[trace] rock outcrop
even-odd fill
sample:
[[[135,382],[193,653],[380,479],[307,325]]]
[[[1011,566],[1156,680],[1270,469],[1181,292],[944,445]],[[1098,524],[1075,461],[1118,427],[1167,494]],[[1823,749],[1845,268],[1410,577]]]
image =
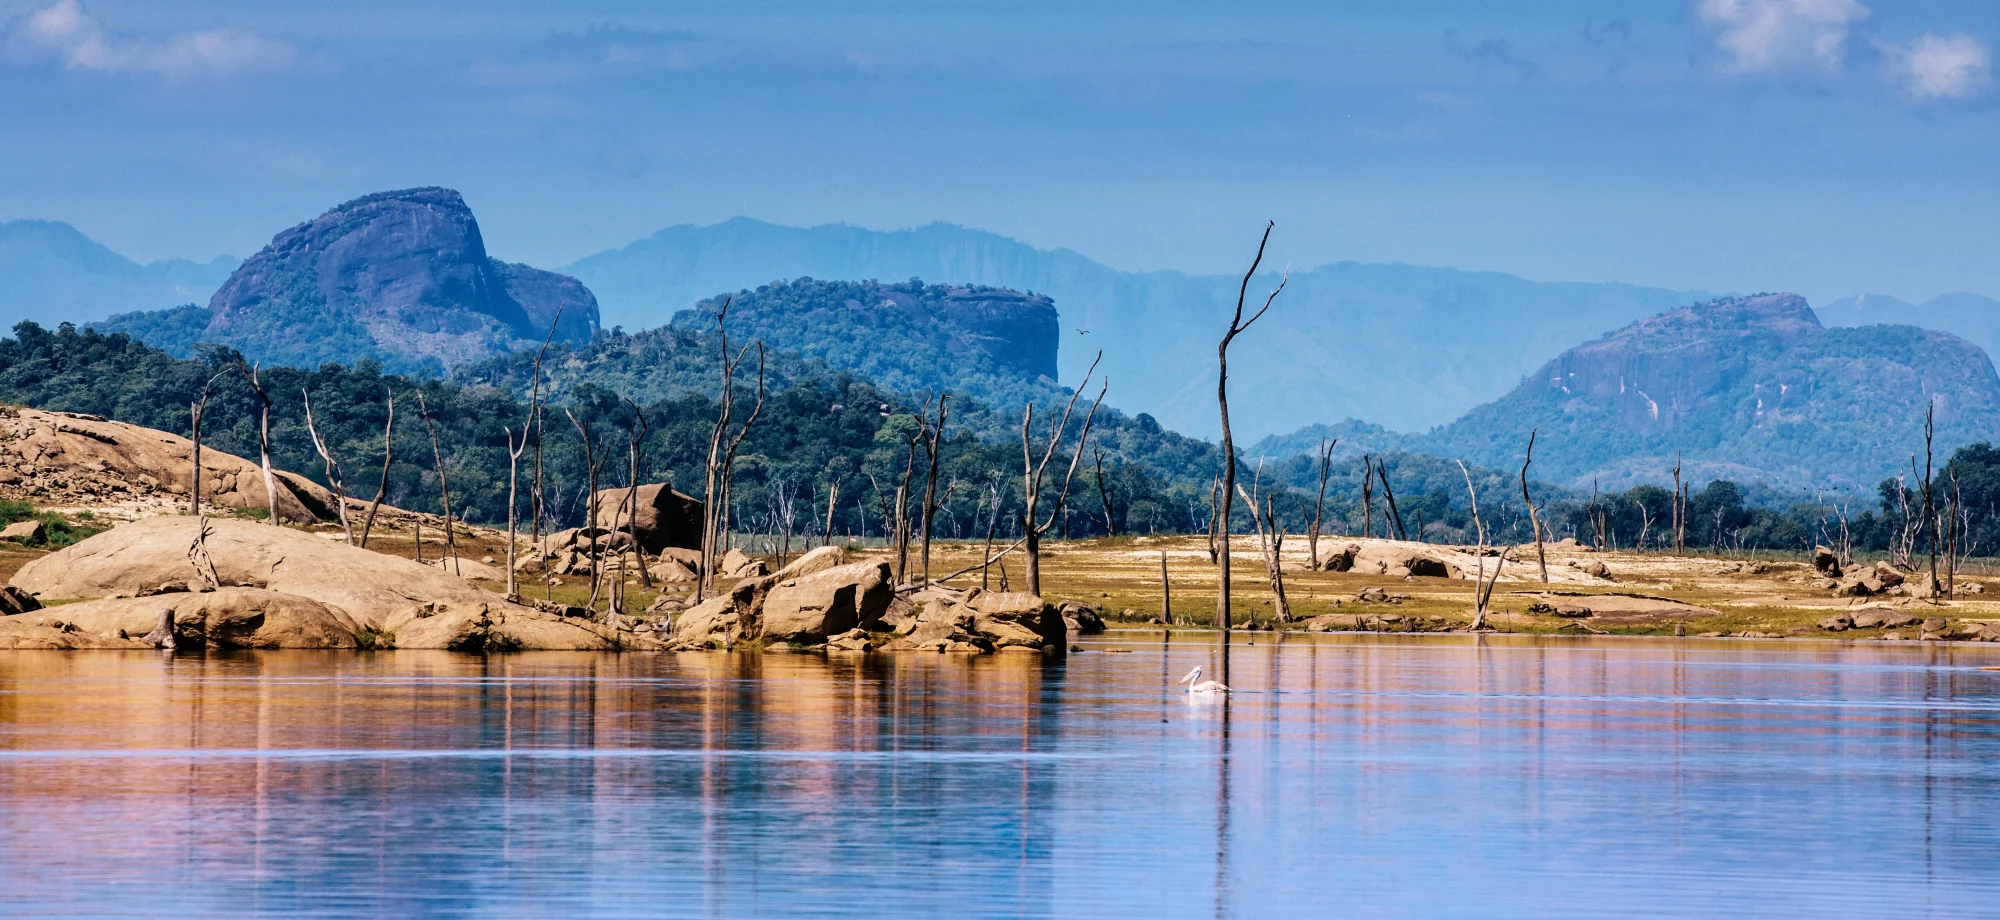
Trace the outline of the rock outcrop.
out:
[[[699,550],[701,543],[702,502],[672,489],[664,483],[641,484],[635,489],[609,489],[597,491],[592,499],[598,524],[607,529],[629,533],[646,552],[656,555],[671,547]]]
[[[889,564],[877,562],[840,566],[774,583],[768,590],[763,601],[762,618],[763,637],[772,641],[815,643],[878,619],[888,606],[892,593]]]
[[[0,494],[54,506],[86,506],[94,510],[161,512],[185,507],[192,484],[192,441],[174,434],[82,414],[23,409],[0,409]],[[262,468],[255,462],[203,446],[203,504],[224,508],[268,508]],[[279,518],[293,522],[311,522],[335,516],[333,493],[299,476],[277,471]]]
[[[97,600],[48,609],[39,615],[69,624],[75,630],[103,638],[143,638],[157,625],[162,611],[172,611],[176,647],[321,649],[357,647],[361,627],[344,611],[305,597],[252,588],[224,588],[210,592],[169,594],[152,597]]]
[[[391,612],[414,603],[498,601],[498,596],[457,577],[409,560],[368,551],[288,528],[234,519],[209,519],[205,548],[214,565],[214,578],[190,562],[189,550],[201,528],[197,517],[165,516],[130,522],[28,563],[12,578],[12,584],[42,599],[140,597],[193,587],[253,587],[304,597],[340,608],[362,625],[377,625]]]
[[[598,304],[577,279],[489,258],[476,220],[458,192],[441,188],[419,188],[365,195],[276,235],[270,244],[242,264],[211,298],[198,340],[232,345],[254,360],[308,367],[375,357],[393,371],[437,371],[542,342],[554,320],[558,340],[587,342],[598,325]],[[120,324],[143,326],[153,314],[132,314],[92,325],[104,332],[125,331]]]

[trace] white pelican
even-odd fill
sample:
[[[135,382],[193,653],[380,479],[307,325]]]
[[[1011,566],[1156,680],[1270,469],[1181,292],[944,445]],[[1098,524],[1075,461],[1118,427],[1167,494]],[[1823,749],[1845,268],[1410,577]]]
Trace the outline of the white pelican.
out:
[[[1189,684],[1188,692],[1192,694],[1207,694],[1226,693],[1231,690],[1225,685],[1217,681],[1200,681],[1204,669],[1198,665],[1194,669],[1176,683],[1183,684]]]

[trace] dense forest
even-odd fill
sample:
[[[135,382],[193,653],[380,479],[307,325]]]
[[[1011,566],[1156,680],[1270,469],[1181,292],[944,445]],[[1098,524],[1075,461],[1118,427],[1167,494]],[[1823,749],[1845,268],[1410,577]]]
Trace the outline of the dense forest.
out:
[[[493,374],[496,385],[396,376],[367,361],[352,367],[261,368],[261,381],[273,400],[274,462],[326,482],[305,426],[304,399],[310,393],[316,423],[344,470],[347,492],[370,497],[381,478],[384,427],[394,398],[394,459],[388,470],[388,501],[415,510],[440,510],[438,478],[424,415],[437,426],[455,510],[469,522],[495,524],[507,519],[508,435],[532,424],[524,389],[530,375]],[[770,393],[740,452],[731,512],[736,529],[757,534],[816,534],[827,521],[827,498],[838,487],[831,528],[836,536],[878,536],[908,469],[921,481],[926,454],[916,440],[920,403],[792,354],[774,353]],[[22,323],[0,345],[0,401],[91,414],[187,434],[190,403],[212,385],[204,428],[205,442],[240,456],[256,456],[256,399],[232,350],[208,347],[197,360],[178,359],[126,336]],[[542,455],[550,527],[580,524],[591,462],[602,488],[630,482],[630,444],[640,432],[641,481],[670,481],[698,493],[717,401],[695,385],[718,361],[711,337],[680,329],[666,357],[680,364],[688,386],[633,402],[607,385],[574,381],[543,412],[535,451]],[[1107,408],[1099,410],[1055,534],[1073,536],[1199,532],[1208,526],[1218,455],[1213,445],[1164,430],[1146,414],[1128,417]],[[1262,491],[1288,531],[1304,532],[1319,505],[1326,532],[1383,535],[1393,512],[1408,537],[1441,543],[1473,540],[1464,477],[1456,463],[1423,455],[1394,453],[1373,458],[1381,466],[1364,493],[1361,461],[1338,457],[1327,465],[1324,504],[1318,501],[1319,466],[1311,456],[1243,462],[1239,475],[1246,488]],[[1803,550],[1818,542],[1866,551],[1907,551],[1923,504],[1916,479],[1906,475],[1869,494],[1777,496],[1718,480],[1688,491],[1686,545],[1713,550]],[[954,398],[939,456],[937,534],[964,538],[1017,534],[1022,474],[1019,415]],[[1530,481],[1546,527],[1556,535],[1623,547],[1669,545],[1670,491],[1652,485],[1592,497]],[[1967,550],[1983,553],[2000,541],[2000,452],[1982,443],[1959,450],[1933,479],[1936,508],[1954,479]],[[1484,522],[1504,540],[1523,540],[1530,530],[1517,470],[1472,469]],[[1094,390],[1081,398],[1047,482],[1044,508],[1061,484]],[[738,419],[755,400],[754,379],[738,378]],[[1048,436],[1049,411],[1037,409],[1036,450]],[[1253,525],[1239,500],[1233,528],[1247,533]]]

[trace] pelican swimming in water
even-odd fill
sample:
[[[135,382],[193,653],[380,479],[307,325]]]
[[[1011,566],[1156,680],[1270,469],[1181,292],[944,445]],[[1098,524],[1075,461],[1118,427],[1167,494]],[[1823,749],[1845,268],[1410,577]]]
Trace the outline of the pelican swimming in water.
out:
[[[1207,681],[1200,680],[1204,669],[1197,665],[1194,669],[1176,683],[1189,685],[1187,691],[1191,694],[1216,694],[1230,692],[1230,688],[1220,682],[1211,680]]]

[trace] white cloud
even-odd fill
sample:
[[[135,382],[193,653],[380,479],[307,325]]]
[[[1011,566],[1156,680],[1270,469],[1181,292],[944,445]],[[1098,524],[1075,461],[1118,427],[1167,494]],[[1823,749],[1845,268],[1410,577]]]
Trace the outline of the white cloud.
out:
[[[1991,84],[1990,49],[1976,37],[1962,34],[1943,36],[1927,33],[1892,55],[1900,80],[1913,97],[1925,101],[1975,96]]]
[[[1717,46],[1731,58],[1731,69],[1739,73],[1770,72],[1803,68],[1838,69],[1842,64],[1851,27],[1869,17],[1871,11],[1858,0],[1699,0],[1698,13],[1703,22],[1717,30]]]
[[[8,57],[20,60],[57,58],[69,69],[116,73],[149,73],[178,78],[196,76],[225,76],[241,72],[281,70],[297,61],[298,49],[291,44],[233,28],[179,32],[156,38],[138,38],[111,33],[77,0],[59,0],[16,19],[6,29],[3,46]]]

